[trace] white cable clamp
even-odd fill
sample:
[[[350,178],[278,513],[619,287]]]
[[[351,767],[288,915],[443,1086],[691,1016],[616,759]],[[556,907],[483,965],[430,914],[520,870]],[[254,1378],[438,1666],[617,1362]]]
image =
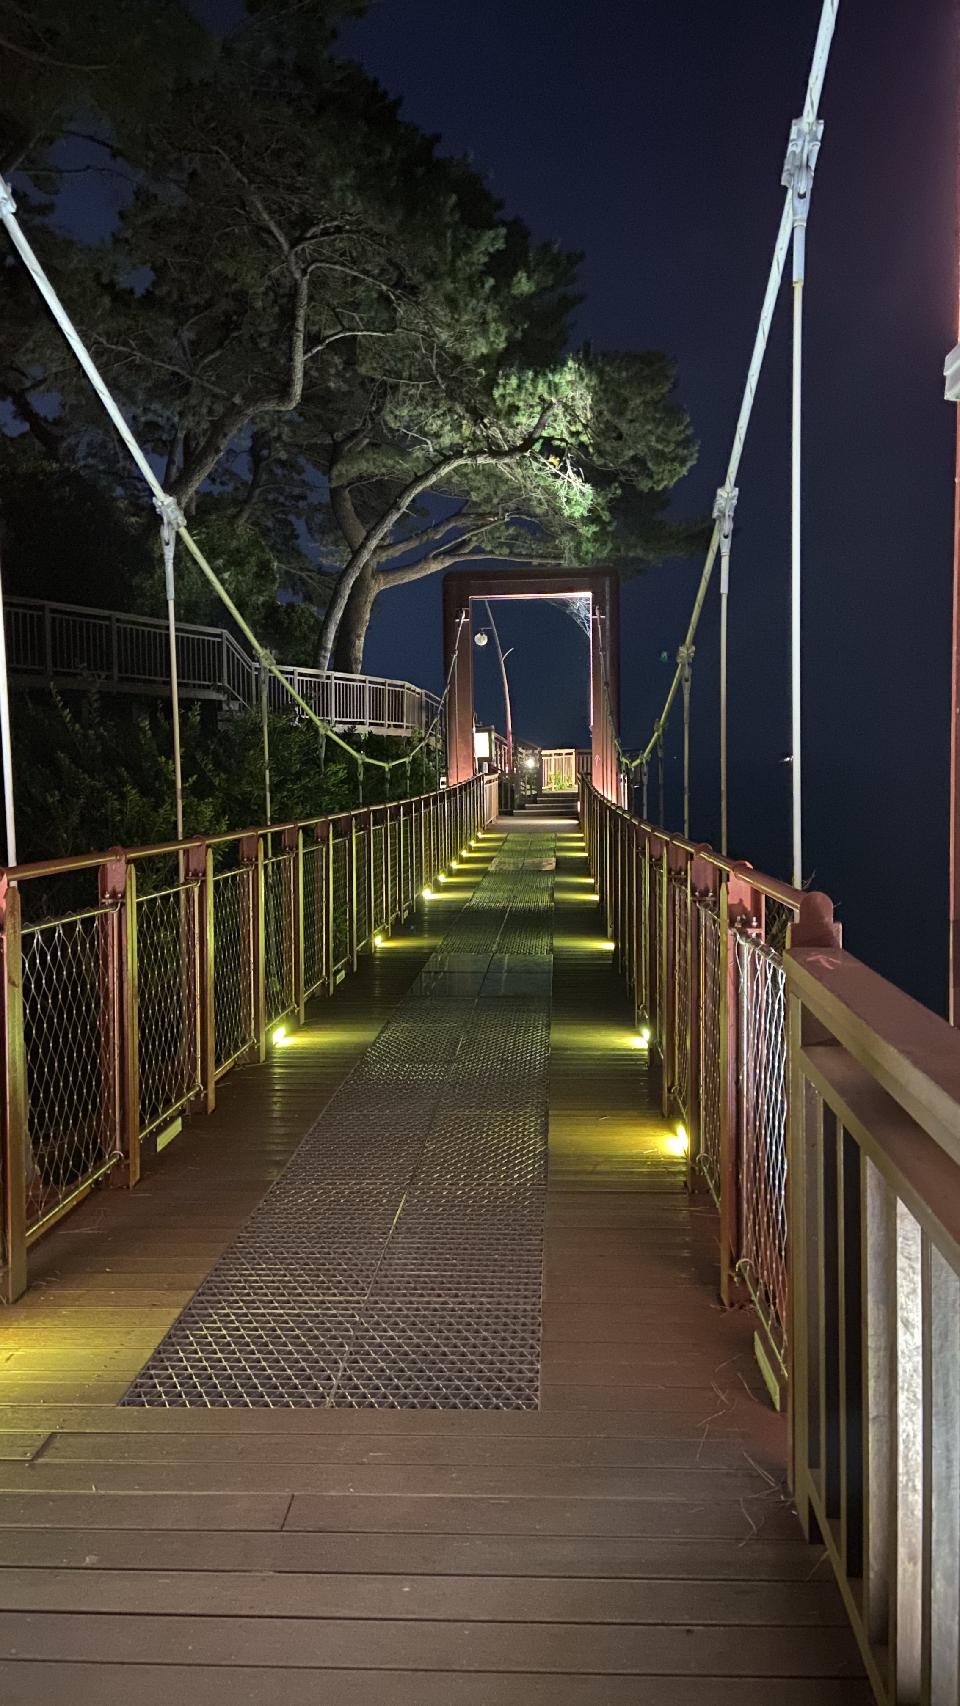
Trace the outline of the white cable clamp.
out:
[[[153,499],[154,506],[164,526],[175,532],[186,526],[186,518],[176,498],[170,495],[165,495],[161,498],[155,495]]]
[[[717,489],[712,514],[714,519],[720,523],[719,544],[721,563],[720,590],[722,596],[727,593],[729,585],[729,563],[733,530],[733,519],[738,497],[738,487],[725,484]]]
[[[5,180],[0,176],[0,217],[5,218],[15,215],[17,205],[11,189]]]
[[[781,181],[791,194],[793,226],[793,283],[803,282],[804,274],[806,224],[814,174],[823,132],[823,121],[815,117],[802,117],[792,122],[785,158]]]

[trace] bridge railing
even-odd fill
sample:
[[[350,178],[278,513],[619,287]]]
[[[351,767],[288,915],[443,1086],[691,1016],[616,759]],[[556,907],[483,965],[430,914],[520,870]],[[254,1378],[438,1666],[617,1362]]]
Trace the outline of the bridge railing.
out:
[[[16,682],[83,686],[93,684],[125,692],[169,693],[168,629],[161,619],[15,597],[4,602],[9,673]],[[395,735],[426,733],[437,720],[441,703],[435,695],[399,680],[284,665],[283,673],[321,718],[331,724]],[[184,697],[214,698],[233,708],[256,706],[259,692],[259,667],[227,630],[180,622],[176,627],[179,688]],[[285,710],[290,703],[274,676],[269,677],[269,702],[274,709]]]
[[[790,1106],[789,1193],[793,1484],[803,1523],[827,1545],[879,1701],[951,1706],[960,1696],[960,1041],[955,1030],[830,942],[830,932],[803,917],[785,961],[789,1014]]]
[[[422,891],[496,812],[496,778],[477,778],[452,789],[382,806],[230,835],[19,866],[0,877],[0,941],[2,945],[3,1111],[0,1181],[3,1223],[1,1296],[16,1297],[25,1289],[27,1248],[100,1182],[135,1186],[143,1156],[161,1150],[188,1111],[214,1109],[219,1078],[239,1061],[263,1061],[281,1029],[302,1024],[307,998],[332,992],[365,951],[412,911]]]
[[[879,1701],[954,1706],[960,1681],[960,1035],[842,950],[830,900],[819,894],[804,894],[632,817],[583,783],[581,807],[591,864],[620,966],[634,995],[636,1019],[663,1060],[664,1114],[682,1122],[689,1139],[688,1181],[705,1183],[719,1206],[720,1296],[731,1303],[740,1278],[757,1306],[757,1355],[776,1401],[790,1403],[792,1484],[806,1531],[826,1544]]]
[[[728,1302],[738,1281],[749,1291],[759,1318],[758,1352],[773,1390],[785,1383],[787,1368],[786,1124],[786,1005],[783,954],[787,932],[805,897],[786,885],[641,821],[581,780],[581,802],[590,858],[618,962],[633,996],[636,1020],[663,1062],[664,1115],[676,1121],[687,1138],[689,1183],[709,1189],[720,1213],[720,1291]]]

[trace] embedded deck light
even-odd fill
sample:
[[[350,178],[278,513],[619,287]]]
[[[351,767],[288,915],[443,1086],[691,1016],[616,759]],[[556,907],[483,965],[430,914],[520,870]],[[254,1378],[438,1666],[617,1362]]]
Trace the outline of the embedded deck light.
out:
[[[668,1154],[682,1158],[688,1154],[689,1146],[688,1134],[684,1125],[680,1124],[676,1128],[675,1132],[671,1134],[666,1138],[664,1146]]]

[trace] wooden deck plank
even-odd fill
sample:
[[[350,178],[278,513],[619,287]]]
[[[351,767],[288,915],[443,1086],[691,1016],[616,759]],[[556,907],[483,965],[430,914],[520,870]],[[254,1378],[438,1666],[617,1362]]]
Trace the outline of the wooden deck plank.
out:
[[[848,1628],[822,1627],[813,1641],[807,1628],[751,1626],[748,1637],[742,1627],[567,1624],[449,1622],[351,1618],[193,1617],[23,1612],[0,1614],[0,1656],[6,1658],[165,1663],[320,1666],[332,1669],[441,1669],[455,1672],[531,1671],[540,1673],[662,1676],[857,1677],[860,1665],[853,1637]]]
[[[342,1534],[248,1531],[163,1530],[52,1528],[0,1528],[0,1566],[76,1569],[260,1571],[364,1574],[377,1573],[555,1577],[560,1576],[761,1582],[828,1580],[829,1570],[825,1556],[797,1539],[778,1541],[754,1537],[744,1546],[732,1548],[727,1541],[655,1539],[610,1536]]]
[[[356,1498],[373,1504],[383,1500],[470,1500],[536,1502],[548,1508],[552,1500],[569,1507],[582,1500],[594,1504],[613,1503],[624,1509],[643,1503],[725,1506],[770,1497],[769,1480],[743,1458],[736,1468],[586,1467],[579,1464],[509,1468],[504,1466],[340,1464],[255,1461],[231,1462],[222,1452],[220,1458],[198,1463],[170,1460],[158,1464],[99,1462],[88,1468],[102,1494],[172,1493],[250,1494],[291,1493],[296,1498],[290,1521],[300,1528],[310,1522],[305,1501]],[[37,1463],[0,1462],[0,1500],[4,1494],[70,1492],[78,1482],[77,1463],[54,1461],[47,1452]]]
[[[771,1411],[753,1362],[751,1315],[720,1310],[716,1296],[717,1219],[708,1200],[683,1193],[684,1163],[667,1153],[655,1062],[635,1047],[625,996],[597,939],[597,908],[583,900],[583,857],[565,850],[558,863],[541,1410],[537,1412],[117,1410],[115,1402],[399,1000],[435,943],[420,923],[361,968],[265,1068],[227,1075],[214,1117],[188,1126],[134,1193],[98,1192],[31,1253],[32,1292],[0,1318],[0,1652],[0,1696],[22,1706],[113,1706],[113,1702],[313,1706],[730,1706],[866,1706],[869,1696],[822,1551],[805,1545],[783,1493],[785,1423]]]
[[[49,1569],[0,1569],[0,1611],[127,1613],[152,1615],[415,1620],[737,1626],[843,1626],[845,1618],[831,1582],[657,1581],[462,1575],[238,1572],[183,1570],[174,1576],[157,1570]]]
[[[85,1701],[107,1706],[169,1706],[171,1699],[186,1699],[194,1706],[262,1706],[268,1700],[291,1706],[399,1706],[611,1706],[769,1706],[773,1697],[779,1706],[870,1706],[872,1696],[866,1683],[825,1679],[777,1679],[774,1697],[769,1678],[568,1676],[504,1673],[476,1675],[438,1671],[355,1671],[284,1667],[202,1667],[172,1664],[0,1663],[0,1691],[18,1706],[73,1706]]]

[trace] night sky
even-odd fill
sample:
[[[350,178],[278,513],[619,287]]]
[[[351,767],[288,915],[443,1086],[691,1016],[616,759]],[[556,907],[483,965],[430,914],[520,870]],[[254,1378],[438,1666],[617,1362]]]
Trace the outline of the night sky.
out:
[[[810,217],[806,301],[804,700],[806,867],[838,903],[850,949],[932,1005],[943,1006],[945,987],[953,410],[942,400],[942,357],[955,340],[953,7],[949,0],[843,0],[821,112],[826,122]],[[580,332],[601,346],[666,348],[678,361],[681,392],[702,446],[698,466],[677,491],[678,510],[704,511],[723,475],[782,200],[780,174],[790,120],[799,112],[819,13],[819,0],[737,0],[726,6],[687,0],[596,0],[588,7],[557,8],[555,1],[382,0],[343,40],[404,105],[405,114],[475,160],[504,202],[540,235],[586,251]],[[788,664],[789,292],[784,293],[740,476],[731,605],[731,850],[775,874],[789,875]],[[585,653],[573,624],[555,610],[499,605],[504,644],[514,644],[515,724],[540,741],[577,739],[584,699],[572,706],[571,682]],[[624,738],[644,739],[658,708],[685,625],[700,564],[654,570],[624,593]],[[440,587],[429,581],[379,600],[366,667],[437,683]],[[718,839],[716,732],[717,587],[699,633],[694,685],[694,835]],[[491,653],[488,691],[478,691],[483,715],[497,710]],[[673,725],[671,776],[679,784],[680,718]],[[670,790],[670,821],[680,822],[678,786]]]
[[[942,358],[955,339],[953,0],[843,0],[821,111],[826,123],[810,214],[805,325],[804,777],[806,870],[837,901],[850,949],[936,1008],[945,1003],[953,410],[942,400]],[[561,8],[549,0],[381,0],[343,35],[343,47],[404,102],[404,113],[483,170],[509,213],[585,256],[579,334],[600,347],[667,349],[678,361],[680,391],[702,447],[698,465],[676,493],[677,513],[705,513],[723,476],[781,206],[780,174],[790,121],[800,112],[820,2],[649,0]],[[740,475],[731,600],[731,851],[776,875],[788,876],[789,291],[784,292]],[[503,604],[496,608],[512,671],[517,732],[548,745],[585,739],[586,644],[557,608]],[[701,564],[666,565],[624,589],[623,734],[627,745],[645,741],[666,689]],[[440,583],[438,577],[379,599],[368,643],[367,669],[440,686]],[[717,585],[699,632],[694,678],[694,836],[717,842]],[[493,647],[476,656],[480,717],[500,719]],[[668,821],[680,824],[680,716],[670,737]],[[196,11],[220,28],[236,18],[239,0],[193,0]]]

